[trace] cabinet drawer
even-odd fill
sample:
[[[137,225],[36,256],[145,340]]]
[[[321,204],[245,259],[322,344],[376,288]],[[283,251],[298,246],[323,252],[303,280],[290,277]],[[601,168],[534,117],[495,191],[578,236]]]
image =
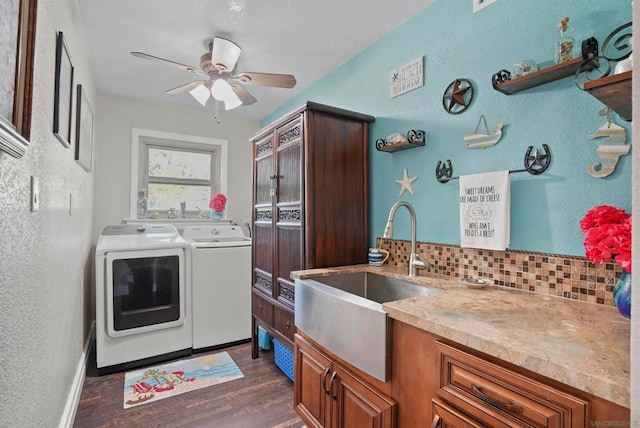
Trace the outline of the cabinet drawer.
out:
[[[254,292],[252,295],[252,313],[255,317],[259,318],[263,321],[270,326],[274,326],[274,308],[273,304],[267,301],[263,298],[259,296]]]
[[[291,340],[293,343],[294,337],[294,332],[295,328],[294,323],[294,313],[288,310],[278,307],[274,307],[274,325],[275,329]]]
[[[436,393],[459,409],[491,427],[498,420],[510,427],[530,426],[537,427],[584,427],[585,423],[587,403],[578,398],[538,381],[442,343],[436,342],[436,356],[438,363],[440,378]]]
[[[484,427],[470,418],[444,403],[443,404],[435,400],[432,403],[433,418],[431,428],[484,428]]]

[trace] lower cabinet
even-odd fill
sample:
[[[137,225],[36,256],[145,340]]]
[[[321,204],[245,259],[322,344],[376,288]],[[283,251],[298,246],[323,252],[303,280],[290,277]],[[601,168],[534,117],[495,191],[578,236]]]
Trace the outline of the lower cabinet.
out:
[[[295,366],[294,387],[294,406],[296,411],[309,427],[331,427],[354,428],[364,427],[379,428],[392,428],[396,426],[396,403],[392,400],[372,387],[346,367],[335,361],[324,351],[313,345],[300,335],[296,333],[294,343]]]
[[[398,406],[397,423],[402,428],[452,428],[484,427],[499,428],[578,428],[613,426],[630,426],[630,413],[628,409],[482,353],[444,339],[405,323],[394,321],[391,396]]]
[[[494,427],[537,427],[564,428],[585,427],[588,403],[581,398],[495,364],[443,343],[436,342],[437,360],[440,374],[436,394],[452,404],[463,412],[486,425]]]

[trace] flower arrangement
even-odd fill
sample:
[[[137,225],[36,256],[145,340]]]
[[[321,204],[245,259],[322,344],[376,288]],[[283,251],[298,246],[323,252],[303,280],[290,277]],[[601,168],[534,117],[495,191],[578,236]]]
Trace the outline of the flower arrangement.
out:
[[[631,247],[632,217],[625,210],[608,205],[600,205],[589,210],[580,222],[582,233],[586,234],[584,244],[587,259],[595,263],[616,262],[627,272],[631,272]]]
[[[209,203],[209,207],[215,211],[215,212],[222,213],[224,210],[226,205],[227,199],[225,195],[221,193],[218,193],[212,197]]]
[[[568,28],[568,24],[570,20],[570,18],[569,17],[565,17],[556,25],[558,29],[558,30],[562,32],[566,32]]]

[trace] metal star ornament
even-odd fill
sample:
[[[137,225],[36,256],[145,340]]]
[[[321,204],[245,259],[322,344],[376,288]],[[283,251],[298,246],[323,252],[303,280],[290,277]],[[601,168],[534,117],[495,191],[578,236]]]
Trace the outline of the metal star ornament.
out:
[[[444,92],[442,101],[444,109],[451,114],[457,114],[461,113],[468,108],[472,101],[473,100],[474,90],[472,83],[466,79],[458,78],[451,83]]]
[[[403,179],[401,180],[393,180],[397,183],[401,185],[399,196],[402,196],[405,191],[408,191],[411,195],[415,195],[411,187],[411,185],[418,177],[409,178],[407,168],[404,168]]]

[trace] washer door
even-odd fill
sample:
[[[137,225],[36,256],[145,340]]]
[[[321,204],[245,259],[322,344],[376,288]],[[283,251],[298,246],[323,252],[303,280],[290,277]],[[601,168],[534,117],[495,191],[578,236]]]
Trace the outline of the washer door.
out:
[[[107,334],[114,338],[174,327],[182,325],[186,317],[186,292],[185,252],[183,248],[161,249],[107,253],[105,258],[106,284],[106,300]]]

